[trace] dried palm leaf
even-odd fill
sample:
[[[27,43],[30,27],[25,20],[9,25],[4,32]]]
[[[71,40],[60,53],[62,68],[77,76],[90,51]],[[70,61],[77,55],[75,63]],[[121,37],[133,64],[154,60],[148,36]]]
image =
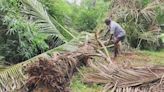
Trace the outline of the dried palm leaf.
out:
[[[156,0],[153,1],[149,3],[145,6],[142,6],[141,2],[140,2],[137,0],[114,0],[113,2],[113,6],[111,12],[111,16],[115,17],[114,18],[114,20],[123,19],[127,21],[126,18],[128,15],[131,19],[128,19],[128,21],[132,19],[136,19],[135,20],[137,24],[139,17],[142,17],[140,18],[144,17],[147,22],[151,22],[151,23],[155,22],[156,18],[156,9],[158,8],[162,8],[164,3],[164,1]]]
[[[104,92],[109,92],[107,91],[112,90],[112,92],[149,92],[162,92],[164,91],[163,86],[164,88],[164,79],[163,81],[164,73],[164,68],[163,66],[153,67],[139,67],[123,68],[123,67],[111,64],[96,62],[97,63],[92,63],[90,64],[93,69],[95,70],[95,73],[90,73],[86,74],[84,78],[86,83],[94,83],[103,84],[105,85],[104,90]]]

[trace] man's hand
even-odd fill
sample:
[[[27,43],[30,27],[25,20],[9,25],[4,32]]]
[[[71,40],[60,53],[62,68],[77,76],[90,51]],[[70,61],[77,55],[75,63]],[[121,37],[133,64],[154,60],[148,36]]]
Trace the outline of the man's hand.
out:
[[[114,42],[113,38],[112,40],[109,39],[103,42],[103,44],[107,46],[107,45],[115,43]]]
[[[109,44],[114,44],[114,40],[113,39],[109,41]]]
[[[109,44],[109,40],[105,40],[107,41],[103,41],[103,44],[107,46]]]
[[[111,33],[109,41],[110,40],[114,39],[113,38],[113,33],[112,35]]]

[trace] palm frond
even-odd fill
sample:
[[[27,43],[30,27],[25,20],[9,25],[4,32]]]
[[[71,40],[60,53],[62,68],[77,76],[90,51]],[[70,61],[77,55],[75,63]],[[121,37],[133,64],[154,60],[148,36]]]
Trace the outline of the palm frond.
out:
[[[39,1],[35,0],[21,0],[24,6],[25,6],[24,9],[24,13],[28,14],[33,16],[36,24],[40,27],[41,30],[54,33],[61,39],[65,41],[67,41],[67,39],[74,38],[76,37],[67,30],[64,30],[64,33],[68,35],[66,36],[62,35],[62,34],[56,27],[53,23],[50,17],[50,16],[44,8],[43,6]]]
[[[162,89],[164,85],[163,75],[164,73],[164,68],[163,66],[151,67],[139,67],[123,68],[123,67],[111,64],[96,62],[97,63],[92,63],[90,64],[93,69],[94,69],[94,73],[89,73],[85,75],[85,82],[90,83],[104,84],[104,91],[102,92],[110,92],[108,91],[115,92],[136,92],[137,89],[137,92],[163,92],[164,90]]]
[[[157,1],[159,0],[155,1],[154,1],[150,3],[145,7],[141,10],[141,13],[148,22],[155,21],[156,17],[156,8],[160,7],[162,5]]]
[[[49,55],[45,53],[41,54],[28,60],[23,62],[16,65],[14,65],[5,70],[0,72],[0,91],[3,92],[12,92],[17,90],[21,88],[23,84],[24,85],[25,83],[25,79],[26,81],[27,77],[24,73],[24,70],[23,70],[25,67],[30,65],[38,61],[40,57],[41,59],[41,57],[48,58],[49,56]],[[60,51],[59,47],[57,50]],[[63,50],[64,50],[62,46],[61,48]]]
[[[152,32],[143,32],[139,37],[140,39],[153,42],[156,43],[154,42],[158,42],[158,36],[153,34]]]
[[[142,15],[144,17],[147,22],[151,22],[151,23],[155,21],[156,17],[157,13],[156,15],[156,10],[158,7],[161,8],[164,6],[162,5],[164,2],[162,0],[160,1],[161,0],[156,0],[152,1],[145,6],[142,6],[141,2],[140,2],[137,0],[115,0],[113,4],[113,7],[111,11],[112,11],[112,16],[114,16],[114,19],[118,19],[123,18],[123,19],[127,17],[128,16],[130,16],[133,20],[134,18],[136,22],[136,24],[140,16],[142,19]]]
[[[0,72],[0,91],[3,92],[12,92],[20,88],[21,88],[22,85],[25,84],[25,81],[27,78],[24,74],[23,68],[27,66],[29,65],[27,64],[31,64],[38,60],[39,57],[48,57],[48,55],[44,53],[44,54],[39,55],[33,58],[26,61],[10,67],[7,67],[9,68],[5,70]]]

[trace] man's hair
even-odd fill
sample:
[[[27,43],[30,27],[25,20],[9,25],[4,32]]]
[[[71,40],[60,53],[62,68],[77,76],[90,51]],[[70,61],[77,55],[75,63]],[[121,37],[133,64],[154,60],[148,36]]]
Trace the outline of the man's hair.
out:
[[[111,23],[111,19],[106,19],[105,22],[106,25],[109,25]]]

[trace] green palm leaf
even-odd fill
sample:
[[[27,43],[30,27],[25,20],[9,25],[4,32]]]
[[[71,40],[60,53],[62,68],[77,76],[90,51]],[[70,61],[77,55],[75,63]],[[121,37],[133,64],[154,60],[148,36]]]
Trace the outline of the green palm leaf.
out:
[[[156,14],[156,10],[155,9],[159,7],[162,7],[162,4],[160,4],[160,2],[157,1],[154,1],[150,3],[148,5],[141,10],[141,13],[145,19],[150,22],[150,21],[154,21],[156,18],[157,14]],[[161,3],[163,3],[161,2]]]
[[[47,12],[43,7],[41,3],[36,0],[21,0],[23,5],[25,6],[24,11],[24,13],[28,14],[33,16],[35,20],[35,23],[39,26],[41,30],[52,33],[54,33],[61,39],[65,41],[69,41],[67,40],[71,38],[75,38],[75,36],[67,30],[62,30],[65,31],[61,33],[59,30],[58,31],[55,25],[54,25],[51,19],[49,14]],[[62,33],[66,34],[67,35],[62,35]]]

